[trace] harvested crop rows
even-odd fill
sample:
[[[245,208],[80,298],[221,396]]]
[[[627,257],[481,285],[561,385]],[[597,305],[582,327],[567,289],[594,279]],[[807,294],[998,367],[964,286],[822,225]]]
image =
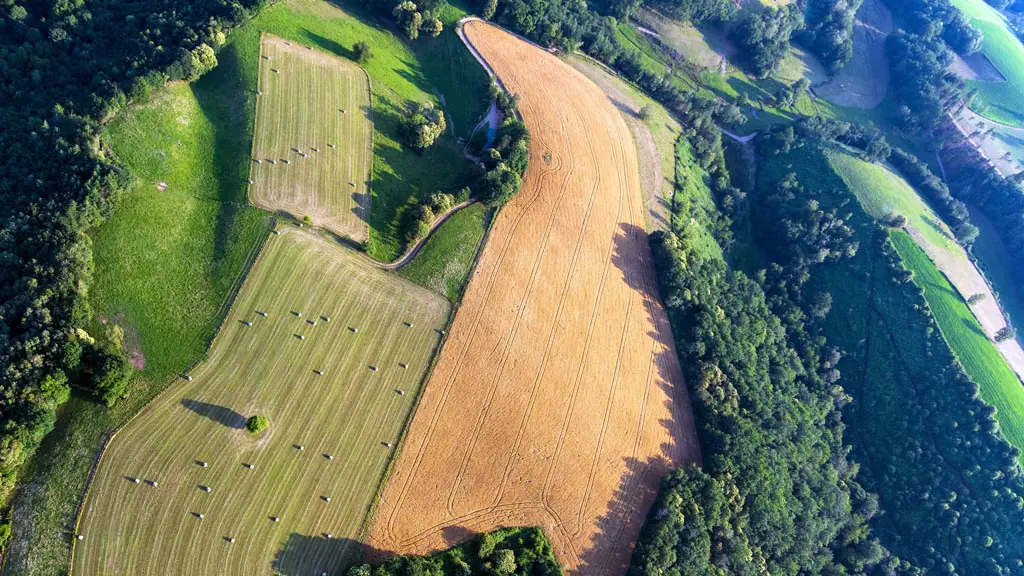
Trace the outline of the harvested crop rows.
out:
[[[553,542],[558,556],[573,573],[622,574],[663,472],[700,458],[691,411],[667,318],[658,299],[656,278],[645,232],[636,154],[628,128],[606,96],[587,79],[560,60],[482,21],[469,21],[464,33],[510,91],[521,97],[520,109],[531,134],[530,164],[522,191],[498,216],[410,430],[380,504],[368,544],[382,556],[391,553],[426,553],[469,538],[474,533],[508,525],[541,525]]]
[[[370,207],[369,181],[373,156],[369,80],[365,72],[354,63],[271,36],[262,39],[259,73],[256,119],[249,198],[256,205],[271,211],[284,212],[298,218],[310,217],[315,224],[357,241],[367,239]]]
[[[99,465],[84,506],[72,565],[76,576],[111,574],[316,574],[332,572],[360,551],[356,539],[444,327],[450,307],[442,297],[375,268],[330,240],[286,226],[268,240],[212,346],[208,360],[191,372],[191,381],[177,381],[113,438]],[[247,416],[266,414],[271,426],[255,438],[244,427]]]

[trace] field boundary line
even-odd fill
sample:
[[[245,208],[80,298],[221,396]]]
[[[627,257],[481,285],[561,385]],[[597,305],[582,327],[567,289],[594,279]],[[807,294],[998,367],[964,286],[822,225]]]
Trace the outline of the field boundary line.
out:
[[[182,379],[180,375],[173,379],[161,390],[148,400],[132,415],[113,429],[107,432],[96,455],[93,460],[82,496],[79,500],[76,511],[71,544],[68,557],[68,575],[72,575],[74,568],[74,556],[78,533],[86,500],[88,499],[97,470],[110,444],[119,432],[141,415],[158,399],[162,397],[174,387],[175,382]],[[271,235],[269,231],[252,251],[242,271],[231,287],[224,303],[218,312],[224,312],[207,345],[202,357],[188,367],[182,374],[186,374],[208,360],[209,351],[224,325],[243,284],[262,253],[262,249]],[[277,228],[276,221],[273,228]]]

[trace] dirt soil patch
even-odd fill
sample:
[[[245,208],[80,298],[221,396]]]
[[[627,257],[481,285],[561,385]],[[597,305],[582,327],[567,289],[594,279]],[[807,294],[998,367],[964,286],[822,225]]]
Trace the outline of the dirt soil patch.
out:
[[[519,95],[522,115],[531,132],[530,163],[522,192],[499,213],[388,483],[383,492],[368,543],[377,558],[393,553],[425,553],[461,542],[480,532],[502,526],[542,526],[570,573],[622,575],[663,473],[700,457],[691,409],[668,321],[660,302],[644,221],[637,155],[627,126],[603,92],[563,61],[483,21],[466,22],[464,32],[511,92]]]

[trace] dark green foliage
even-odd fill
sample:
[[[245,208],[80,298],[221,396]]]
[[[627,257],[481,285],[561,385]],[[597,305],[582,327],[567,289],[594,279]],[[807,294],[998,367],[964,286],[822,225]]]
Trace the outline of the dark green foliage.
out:
[[[104,2],[25,2],[0,10],[0,115],[5,130],[0,131],[0,290],[0,387],[5,391],[0,406],[0,502],[7,501],[16,469],[53,425],[55,407],[67,398],[62,371],[75,368],[82,345],[75,342],[74,329],[85,327],[92,316],[84,297],[91,277],[91,249],[83,229],[99,224],[110,212],[118,195],[131,181],[131,176],[98,154],[97,124],[112,115],[131,98],[141,98],[171,77],[190,78],[202,73],[215,61],[211,47],[218,46],[225,30],[243,21],[249,11],[263,4],[258,0],[111,0]],[[117,398],[122,364],[115,356],[97,364],[103,396]]]
[[[253,434],[259,434],[269,427],[269,419],[264,415],[253,415],[247,420],[246,429]]]
[[[109,345],[88,345],[83,354],[82,360],[84,367],[85,377],[81,385],[97,400],[111,407],[117,400],[124,396],[131,376],[134,370],[127,358],[122,352]]]
[[[413,148],[421,151],[433,145],[439,136],[446,130],[447,126],[443,110],[435,108],[432,103],[415,103],[410,106],[407,116],[404,120],[403,128],[408,144]]]
[[[803,27],[802,15],[796,3],[781,8],[768,8],[762,11],[753,11],[733,29],[730,36],[740,49],[743,60],[752,73],[761,79],[777,71],[789,48],[791,34]]]
[[[998,330],[994,338],[995,342],[1003,342],[1010,339],[1014,338],[1016,334],[1013,328],[1006,326]]]
[[[853,55],[853,26],[855,15],[863,0],[808,0],[805,15],[806,28],[801,35],[801,41],[813,51],[831,75],[837,74]]]
[[[369,45],[363,41],[359,41],[354,44],[353,49],[354,59],[361,64],[366,64],[372,56],[372,51]]]
[[[491,206],[500,206],[504,204],[518,193],[522,184],[522,177],[526,170],[529,159],[528,149],[529,143],[529,134],[524,123],[518,118],[517,97],[495,91],[495,95],[504,118],[495,136],[492,146],[485,155],[485,159],[475,167],[476,181],[472,187],[476,196]]]
[[[900,573],[947,573],[951,564],[955,573],[977,575],[1020,574],[1024,565],[1024,479],[1017,464],[1018,452],[1001,436],[992,407],[980,400],[978,387],[965,373],[935,325],[919,287],[909,281],[912,275],[900,260],[886,232],[866,214],[824,157],[826,144],[808,141],[790,153],[771,156],[762,168],[757,202],[792,171],[804,185],[799,201],[816,200],[825,211],[835,209],[850,216],[844,220],[861,246],[855,255],[810,268],[803,293],[830,292],[835,304],[821,323],[822,334],[843,351],[838,366],[850,398],[843,402],[847,441],[853,446],[853,455],[862,466],[859,477],[865,489],[877,494],[880,513],[872,522],[872,531],[894,556],[883,558],[882,563]],[[762,231],[778,225],[767,217],[755,219],[755,227]]]
[[[965,56],[980,50],[982,37],[980,31],[971,25],[969,19],[949,0],[886,0],[886,3],[895,17],[900,28],[913,35],[928,37],[941,37],[954,51]]]
[[[737,4],[731,0],[651,0],[648,4],[656,7],[674,19],[698,25],[707,23],[718,24],[724,24],[733,18],[737,11]]]
[[[349,569],[348,576],[406,576],[421,575],[444,576],[466,576],[470,575],[509,576],[513,574],[528,576],[562,576],[563,572],[554,555],[551,545],[540,528],[511,528],[483,534],[461,545],[429,556],[396,556],[383,563],[375,565],[364,564]]]

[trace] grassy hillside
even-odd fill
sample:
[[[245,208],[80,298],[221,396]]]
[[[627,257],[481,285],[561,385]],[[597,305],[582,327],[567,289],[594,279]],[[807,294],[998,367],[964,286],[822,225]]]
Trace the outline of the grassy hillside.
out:
[[[953,4],[967,15],[984,36],[982,51],[1005,78],[1007,82],[989,82],[970,80],[967,84],[978,89],[980,98],[984,106],[980,111],[983,115],[996,121],[1017,126],[1024,126],[1024,54],[1024,45],[1010,29],[1001,15],[983,0],[953,0]]]
[[[903,261],[915,274],[914,282],[925,290],[925,295],[939,328],[969,375],[980,386],[983,398],[998,409],[997,416],[1004,434],[1011,443],[1020,448],[1024,446],[1024,387],[990,340],[986,336],[964,300],[909,235],[902,231],[893,231],[890,235]]]
[[[713,229],[718,213],[709,181],[710,176],[700,165],[694,155],[693,149],[687,138],[680,137],[676,145],[676,163],[675,172],[676,184],[675,207],[673,214],[673,230],[693,243],[697,251],[704,256],[722,260],[723,253],[713,234]]]
[[[400,270],[399,274],[412,281],[445,296],[454,303],[461,299],[462,291],[486,230],[488,215],[488,210],[483,204],[477,203],[464,208],[447,219],[430,237],[415,258]]]
[[[403,247],[399,234],[402,214],[419,196],[456,187],[468,165],[449,135],[423,155],[407,153],[398,135],[401,108],[408,100],[437,102],[442,94],[457,128],[486,111],[487,74],[464,57],[450,27],[438,38],[408,44],[374,19],[321,0],[287,0],[269,7],[231,35],[218,54],[219,66],[192,85],[176,83],[156,92],[150,101],[128,109],[105,128],[102,141],[136,174],[137,186],[121,200],[112,219],[93,233],[95,272],[90,294],[96,315],[125,327],[127,347],[145,359],[145,369],[135,377],[130,397],[111,410],[77,398],[62,409],[55,432],[48,436],[31,467],[22,475],[27,485],[14,504],[15,533],[5,567],[6,574],[54,574],[66,571],[68,548],[67,521],[74,516],[94,455],[107,431],[126,419],[174,377],[204,357],[204,351],[224,313],[224,304],[273,220],[268,214],[245,205],[245,183],[248,178],[260,36],[264,31],[342,57],[350,57],[353,43],[365,40],[374,54],[366,65],[373,91],[374,151],[371,188],[374,194],[367,251],[381,260],[393,259]],[[451,8],[444,18],[457,18],[460,9]]]
[[[907,218],[908,224],[921,233],[930,244],[949,250],[955,250],[956,245],[952,231],[931,208],[902,177],[883,166],[865,161],[841,150],[834,150],[827,155],[831,166],[855,195],[867,212],[876,219],[882,219],[893,213],[901,214]]]

